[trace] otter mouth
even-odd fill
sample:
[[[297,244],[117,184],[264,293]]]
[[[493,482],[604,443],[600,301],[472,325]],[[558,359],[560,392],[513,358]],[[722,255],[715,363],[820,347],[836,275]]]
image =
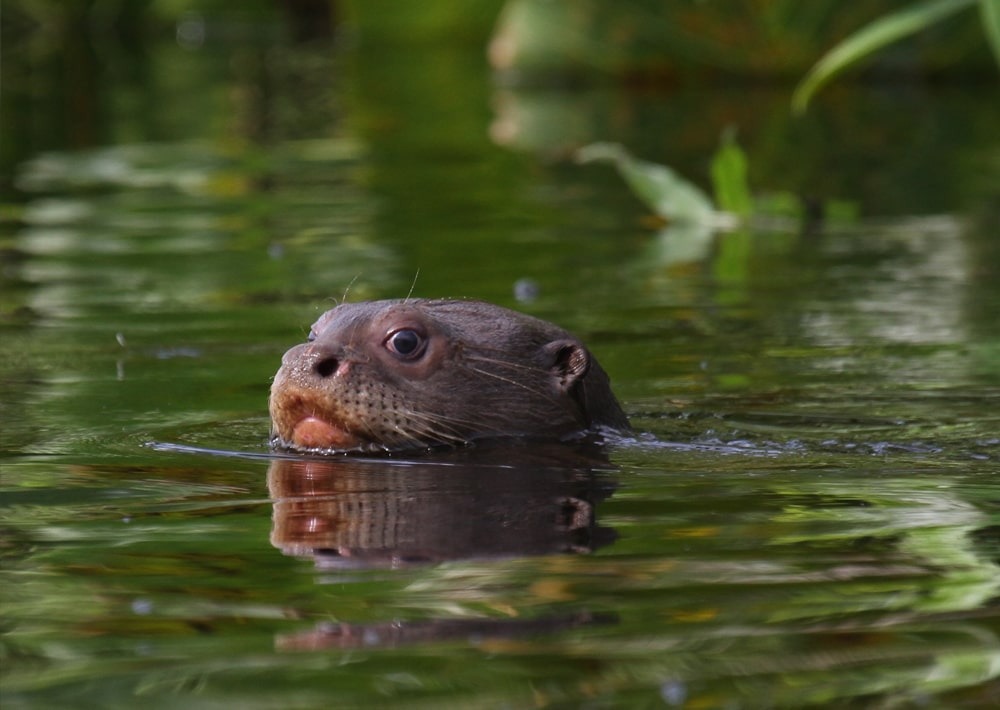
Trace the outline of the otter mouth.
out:
[[[323,453],[336,453],[365,450],[371,447],[368,442],[350,431],[339,422],[307,412],[301,412],[296,416],[286,417],[280,426],[275,426],[272,430],[271,445],[276,448],[302,452]]]
[[[298,447],[309,449],[357,449],[362,443],[360,439],[343,428],[315,416],[305,416],[295,425],[291,434],[291,440]]]
[[[294,433],[288,438],[276,432],[272,432],[270,445],[273,449],[299,453],[326,454],[344,454],[364,452],[370,450],[374,447],[369,443],[338,430],[334,433],[329,431],[325,432],[320,432],[321,427],[309,423],[305,428],[305,433],[300,432]]]

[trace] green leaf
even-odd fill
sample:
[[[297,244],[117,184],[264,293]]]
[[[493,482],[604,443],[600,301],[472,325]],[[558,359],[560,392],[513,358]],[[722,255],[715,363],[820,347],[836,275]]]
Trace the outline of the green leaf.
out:
[[[977,0],[926,0],[879,18],[848,37],[832,49],[817,62],[796,89],[792,99],[793,111],[801,114],[806,110],[809,100],[822,85],[849,66],[887,45],[920,31],[973,4]],[[995,0],[981,0],[981,5],[997,5]]]
[[[989,44],[999,65],[1000,65],[1000,0],[979,0],[980,13],[983,26]]]
[[[727,129],[723,134],[721,143],[712,160],[711,171],[716,201],[722,210],[745,218],[750,216],[754,208],[747,176],[747,162],[745,154],[736,142],[735,130]]]
[[[612,162],[635,195],[660,216],[673,222],[699,224],[708,224],[712,222],[715,211],[711,200],[700,188],[678,175],[668,167],[634,158],[620,144],[596,143],[584,147],[577,153],[577,160],[581,163],[600,161]]]

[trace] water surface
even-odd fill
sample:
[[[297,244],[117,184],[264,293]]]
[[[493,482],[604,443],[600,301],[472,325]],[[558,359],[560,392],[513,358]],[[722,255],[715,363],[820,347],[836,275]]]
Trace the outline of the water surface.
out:
[[[148,57],[154,68],[184,61],[186,87],[162,83],[150,89],[169,99],[198,88],[190,105],[168,101],[155,131],[141,119],[121,119],[139,137],[79,151],[45,151],[18,164],[3,226],[2,411],[3,707],[268,707],[367,706],[988,707],[996,702],[999,670],[1000,256],[995,198],[998,112],[972,89],[910,92],[908,123],[878,89],[845,89],[828,113],[792,124],[780,90],[727,88],[638,97],[603,89],[556,94],[493,88],[474,49],[422,48],[425,63],[378,57],[370,48],[331,64],[329,52],[290,51],[281,67],[296,76],[330,75],[324,120],[276,111],[265,135],[239,126],[255,125],[226,51],[196,54],[166,43]],[[336,300],[403,296],[483,297],[557,322],[585,338],[611,375],[637,431],[590,447],[498,447],[381,460],[274,458],[267,450],[266,388],[283,352]],[[564,161],[571,143],[613,138],[700,179],[721,130],[737,121],[757,185],[849,204],[815,229],[761,227],[683,243],[648,220],[611,170]],[[295,106],[305,81],[277,82],[271,106]],[[892,140],[904,122],[914,141]]]

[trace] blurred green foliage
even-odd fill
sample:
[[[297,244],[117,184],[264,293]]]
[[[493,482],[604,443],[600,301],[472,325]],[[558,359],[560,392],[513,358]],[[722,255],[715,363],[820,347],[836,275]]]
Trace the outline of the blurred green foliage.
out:
[[[1000,64],[1000,0],[929,0],[908,6],[879,18],[863,27],[845,39],[827,53],[811,70],[798,87],[793,98],[793,106],[798,113],[804,112],[810,99],[821,86],[850,66],[865,59],[893,43],[941,23],[960,11],[979,7],[986,41]]]
[[[612,75],[636,81],[681,81],[717,74],[766,79],[798,79],[827,48],[864,25],[911,4],[893,0],[876,0],[864,3],[845,3],[834,0],[787,1],[761,0],[721,3],[687,1],[666,3],[661,0],[632,0],[624,3],[607,0],[555,3],[544,0],[507,0],[489,52],[495,67],[523,80],[533,77]],[[934,25],[933,32],[922,33],[894,51],[877,57],[882,71],[977,72],[992,63],[977,18],[968,13],[955,22]],[[936,0],[969,4],[975,0]],[[996,0],[983,0],[984,6]]]

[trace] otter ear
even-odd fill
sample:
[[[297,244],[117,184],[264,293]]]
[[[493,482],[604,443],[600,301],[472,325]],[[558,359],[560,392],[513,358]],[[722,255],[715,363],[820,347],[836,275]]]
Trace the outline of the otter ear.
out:
[[[575,383],[585,376],[590,367],[591,358],[589,352],[577,341],[565,339],[551,342],[545,346],[545,351],[550,360],[549,368],[559,388],[563,391],[569,391]]]

